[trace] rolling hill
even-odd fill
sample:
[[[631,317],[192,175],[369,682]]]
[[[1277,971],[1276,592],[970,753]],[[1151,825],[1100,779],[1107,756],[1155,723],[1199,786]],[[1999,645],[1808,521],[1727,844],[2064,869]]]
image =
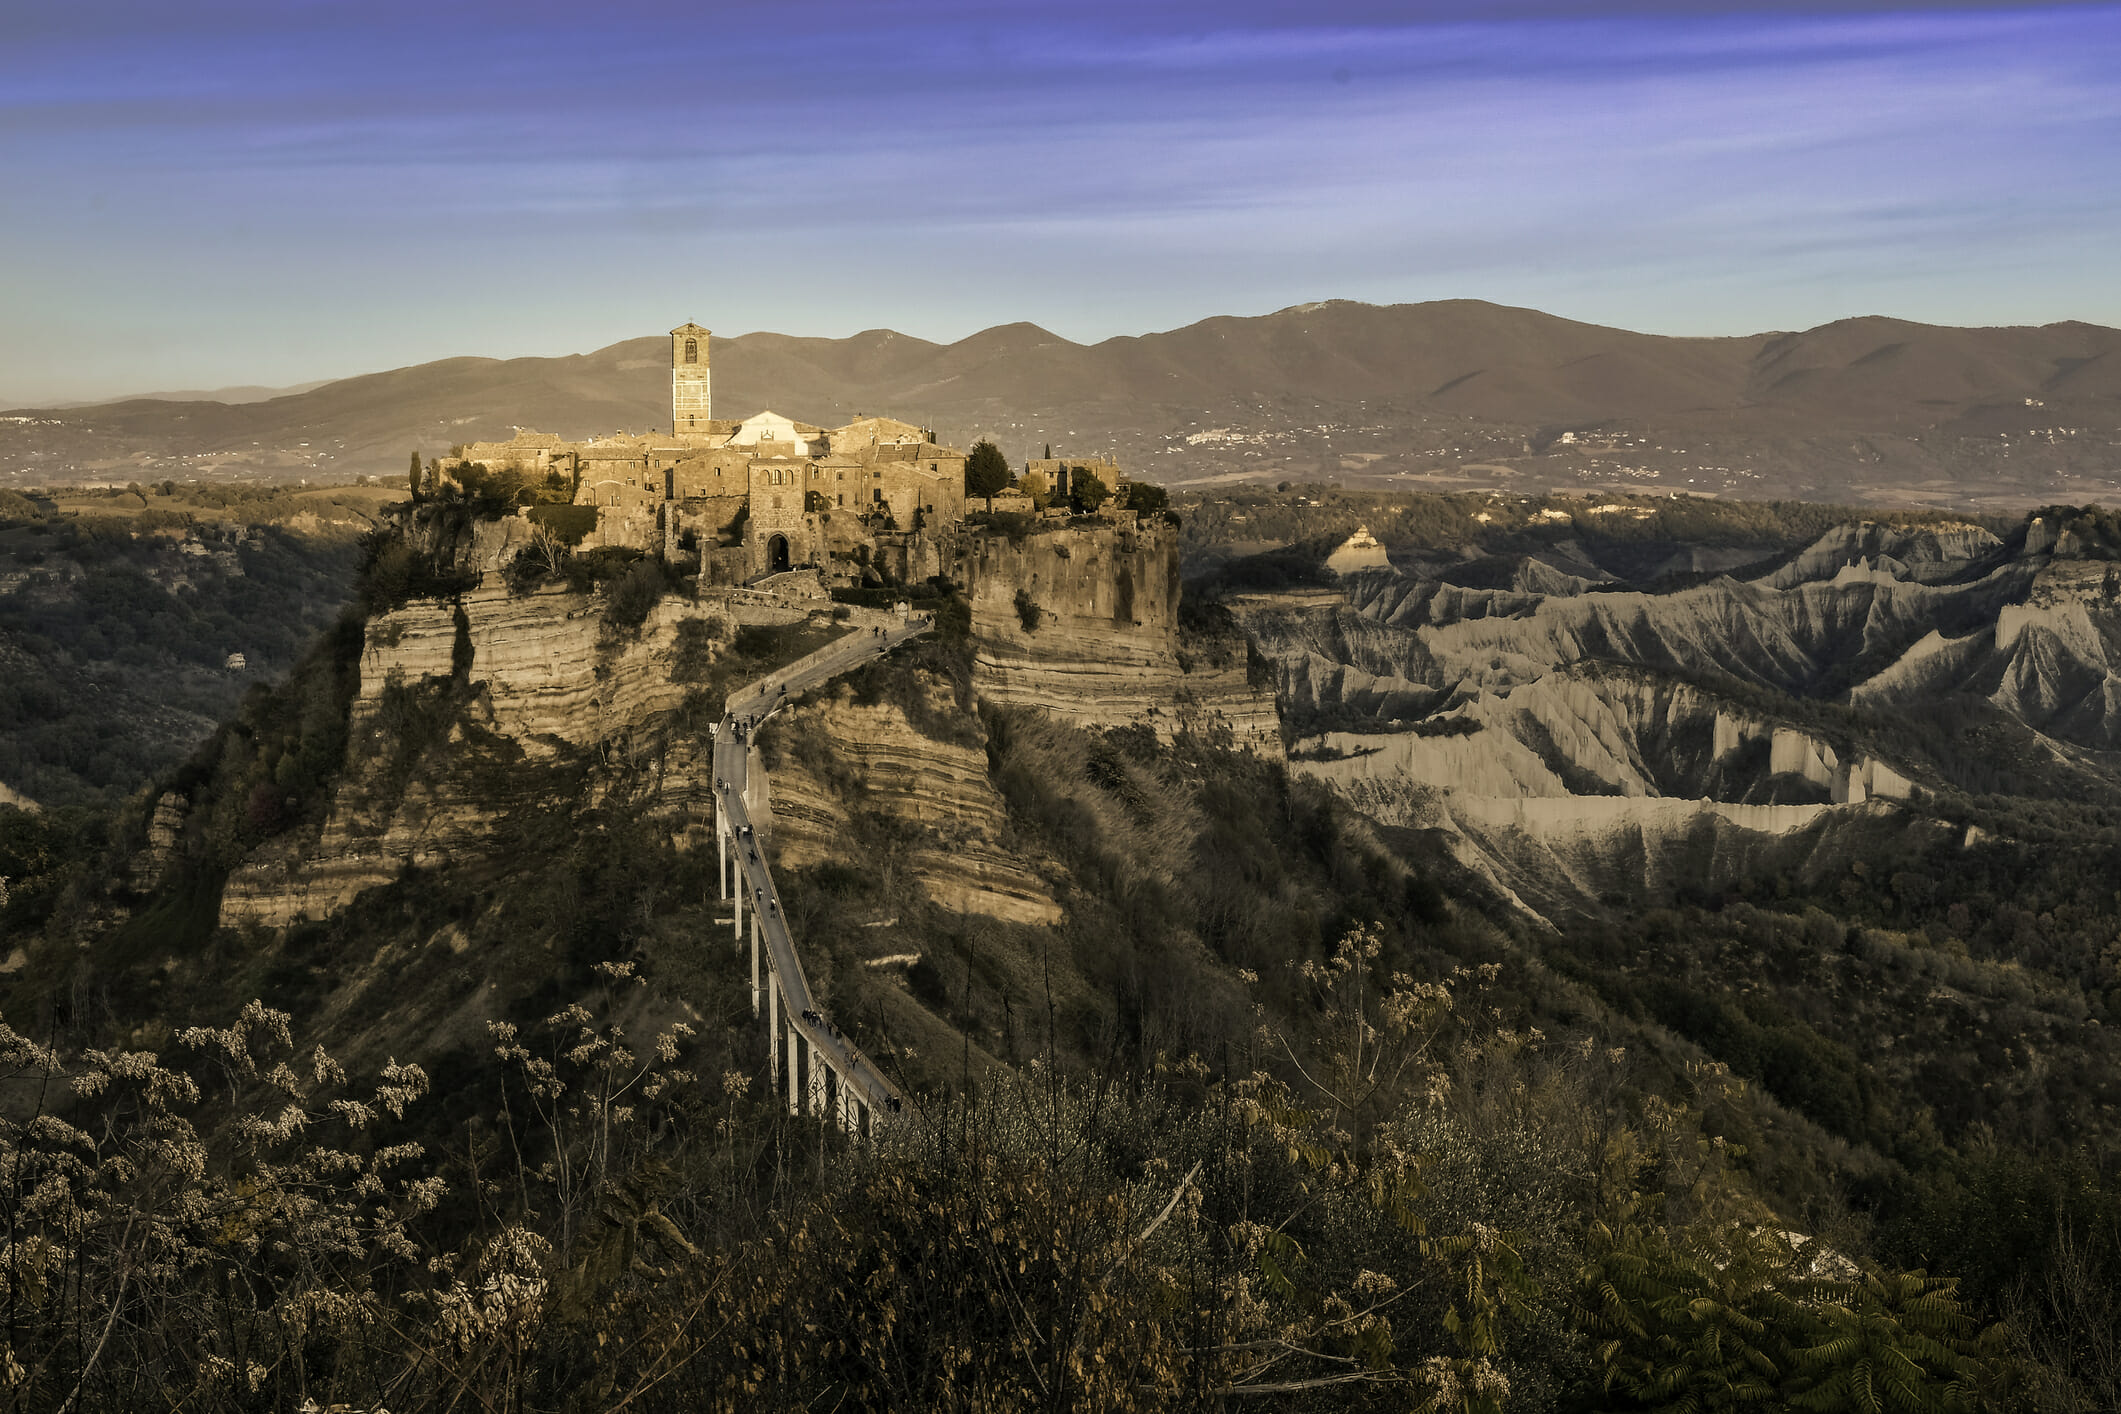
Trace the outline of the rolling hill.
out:
[[[1549,489],[1608,485],[1721,494],[1992,506],[2110,495],[2121,472],[2121,331],[2082,323],[1995,329],[1951,329],[1867,316],[1802,332],[1683,339],[1634,333],[1476,301],[1388,306],[1332,301],[1083,346],[1028,323],[997,326],[946,346],[879,329],[836,340],[758,333],[715,342],[717,408],[741,413],[765,407],[828,424],[860,412],[905,415],[960,441],[991,435],[1017,458],[1056,447],[1109,452],[1163,481],[1333,479],[1351,484]],[[258,402],[140,400],[15,413],[0,428],[0,484],[176,477],[395,474],[414,445],[431,455],[523,425],[571,436],[660,427],[668,419],[663,340],[647,336],[574,357],[509,359],[456,358],[348,379]]]

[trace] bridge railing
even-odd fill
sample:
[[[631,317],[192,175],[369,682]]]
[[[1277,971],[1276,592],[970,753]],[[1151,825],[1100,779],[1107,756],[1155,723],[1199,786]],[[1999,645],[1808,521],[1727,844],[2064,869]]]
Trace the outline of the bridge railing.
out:
[[[721,884],[726,899],[734,872],[736,905],[733,920],[738,948],[742,948],[744,907],[752,906],[751,964],[754,1014],[760,1014],[762,990],[773,1081],[778,1095],[784,1069],[780,1033],[783,1012],[789,1036],[785,1068],[791,1113],[821,1109],[842,1128],[867,1133],[873,1117],[901,1109],[902,1093],[865,1054],[827,1020],[813,997],[764,856],[758,850],[746,803],[750,749],[756,730],[792,697],[933,627],[932,616],[882,633],[855,631],[728,695],[723,721],[715,729],[716,828]],[[768,970],[762,985],[760,942]]]

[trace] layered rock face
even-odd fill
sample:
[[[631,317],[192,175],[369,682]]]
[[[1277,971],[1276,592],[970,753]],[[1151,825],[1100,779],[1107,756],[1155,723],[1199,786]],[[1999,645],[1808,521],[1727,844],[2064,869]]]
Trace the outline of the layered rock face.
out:
[[[368,625],[354,715],[355,727],[371,722],[391,684],[452,677],[457,654],[468,653],[466,676],[481,684],[491,728],[533,756],[549,756],[562,744],[580,747],[621,738],[681,704],[688,689],[672,677],[678,624],[710,613],[688,600],[668,596],[655,606],[636,636],[608,637],[596,598],[550,589],[519,597],[492,583],[462,597],[463,623],[450,603],[422,602],[373,618]]]
[[[1833,529],[1767,579],[1769,586],[1780,589],[1836,576],[1844,567],[1863,565],[1888,570],[1894,578],[1924,582],[1946,579],[1997,551],[2001,544],[1991,532],[1971,524],[1906,526],[1866,521],[1847,524]]]
[[[1844,760],[1831,744],[1812,734],[1739,711],[1704,689],[1637,671],[1583,666],[1561,669],[1507,693],[1486,692],[1463,700],[1434,724],[1454,727],[1450,732],[1327,732],[1306,740],[1299,753],[1309,771],[1348,782],[1404,776],[1439,791],[1512,800],[1594,796],[1708,798],[1743,804],[1803,803],[1795,797],[1857,803],[1874,794],[1904,799],[1912,788],[1906,779],[1875,758],[1857,755]]]
[[[1276,666],[1293,717],[1335,727],[1298,740],[1291,758],[1387,822],[1453,830],[1467,860],[1519,895],[1555,899],[1554,879],[1571,880],[1578,899],[1642,878],[1647,849],[1707,829],[1730,850],[1733,831],[1792,836],[1829,828],[1829,812],[1918,798],[1930,773],[1921,763],[1892,759],[1858,732],[1862,717],[1827,732],[1815,717],[1781,717],[1773,702],[1827,701],[1863,709],[1975,698],[2066,747],[2121,750],[2121,571],[2108,562],[2063,559],[2036,520],[2023,546],[2011,551],[1978,526],[1905,528],[1872,522],[1840,527],[1762,577],[1743,582],[1726,577],[1666,594],[1592,587],[1568,563],[1527,560],[1504,589],[1471,589],[1392,569],[1356,570],[1335,588],[1240,599],[1232,607]]]
[[[873,613],[750,590],[708,590],[701,601],[666,595],[635,631],[613,633],[601,598],[551,589],[515,596],[491,573],[457,601],[417,601],[368,622],[349,722],[349,754],[322,824],[273,837],[231,873],[222,895],[221,922],[275,927],[326,916],[409,869],[492,858],[508,830],[616,795],[666,816],[682,844],[711,843],[712,768],[707,726],[722,704],[691,702],[701,656],[712,662],[741,624],[836,623]],[[1146,722],[1162,732],[1193,731],[1278,756],[1281,743],[1271,684],[1250,682],[1242,637],[1189,638],[1178,630],[1175,540],[1162,533],[1103,526],[1034,536],[1022,543],[968,534],[959,547],[960,575],[973,592],[974,693],[1001,706],[1038,708],[1096,726]],[[843,859],[851,816],[880,812],[912,830],[912,871],[936,903],[1017,922],[1056,922],[1060,910],[1037,871],[1005,849],[1005,810],[990,781],[978,717],[950,700],[925,715],[933,735],[923,735],[896,704],[862,704],[832,689],[794,713],[788,729],[804,746],[772,774],[770,822],[792,865]],[[514,532],[506,521],[455,542],[462,569],[497,563]],[[1040,603],[1037,629],[1025,629],[1018,590]]]
[[[968,588],[975,646],[975,690],[984,702],[1046,711],[1075,725],[1096,728],[1147,725],[1164,737],[1187,731],[1265,755],[1281,756],[1280,720],[1271,683],[1250,672],[1246,645],[1234,637],[1196,637],[1180,631],[1180,575],[1176,532],[1156,522],[1137,528],[1112,525],[1054,528],[1016,540],[994,535],[966,537],[955,545],[954,575]]]
[[[911,868],[931,899],[946,908],[1021,923],[1058,923],[1062,912],[1042,878],[1004,846],[1007,810],[990,780],[984,742],[943,741],[917,732],[898,705],[860,705],[843,685],[793,709],[776,731],[798,744],[771,773],[770,821],[782,865],[795,868],[830,862],[862,864],[848,852],[850,818],[857,812],[877,812],[918,827],[922,839],[911,851]],[[835,742],[831,753],[803,749],[803,743]],[[948,714],[954,704],[937,702],[937,715]]]
[[[511,810],[536,810],[535,773],[508,768],[554,762],[566,748],[594,748],[616,762],[655,760],[649,786],[675,810],[711,802],[710,754],[701,742],[647,738],[648,728],[683,704],[688,690],[672,673],[679,623],[700,613],[690,602],[665,598],[634,637],[607,639],[595,598],[552,590],[519,597],[490,583],[452,603],[421,601],[371,619],[366,628],[359,691],[350,710],[348,762],[321,830],[292,832],[267,844],[229,878],[222,900],[222,923],[276,926],[329,915],[364,889],[394,880],[407,866],[425,867],[488,848],[495,824]],[[452,690],[468,698],[445,740],[404,760],[424,704]]]

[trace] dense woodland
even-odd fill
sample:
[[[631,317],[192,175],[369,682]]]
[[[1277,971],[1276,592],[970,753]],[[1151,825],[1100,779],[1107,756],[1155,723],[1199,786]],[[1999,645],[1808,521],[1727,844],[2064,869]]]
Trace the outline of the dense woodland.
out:
[[[0,950],[21,950],[0,979],[6,1334],[0,1409],[838,1409],[2099,1410],[2121,1403],[2121,1238],[2112,1028],[2121,1025],[2121,817],[2101,800],[2056,800],[2020,779],[1944,804],[1997,838],[1907,858],[1856,831],[1818,842],[1840,868],[1764,867],[1664,898],[1614,899],[1554,934],[1516,922],[1434,837],[1373,826],[1301,776],[1248,755],[974,709],[961,599],[937,636],[863,669],[848,685],[939,741],[983,746],[1020,854],[1055,861],[1067,916],[1057,929],[1008,925],[933,908],[911,877],[919,827],[857,810],[842,861],[783,874],[785,902],[820,997],[915,1098],[908,1121],[859,1146],[773,1105],[738,954],[714,945],[712,854],[680,852],[639,791],[589,751],[528,764],[480,736],[466,674],[399,689],[377,741],[348,740],[362,611],[350,611],[161,783],[195,802],[178,867],[153,890],[130,884],[146,809],[0,814]],[[357,758],[390,781],[448,769],[527,803],[486,857],[410,872],[327,921],[256,936],[213,929],[219,880],[248,850],[315,817],[330,783]],[[815,646],[803,630],[750,630],[717,655],[683,645],[672,671],[694,697],[663,729],[698,733],[727,688]],[[395,996],[475,997],[492,1021],[439,1050],[393,1024]],[[615,634],[663,580],[616,563],[580,575]],[[385,606],[433,585],[370,540],[360,601]],[[926,1019],[912,1024],[869,957],[880,946],[921,956],[903,982]],[[831,746],[774,727],[760,749],[832,773]],[[1793,538],[1804,512],[1764,511]]]
[[[346,600],[356,562],[355,535],[367,527],[368,496],[215,486],[179,488],[166,483],[104,494],[70,493],[61,501],[0,491],[0,783],[50,806],[113,804],[174,765],[232,711],[247,690],[277,680],[295,665]]]

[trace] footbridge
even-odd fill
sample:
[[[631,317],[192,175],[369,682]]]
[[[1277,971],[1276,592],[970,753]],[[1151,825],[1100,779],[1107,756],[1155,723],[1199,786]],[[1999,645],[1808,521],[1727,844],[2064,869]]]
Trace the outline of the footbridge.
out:
[[[867,1136],[880,1118],[900,1111],[902,1093],[823,1012],[812,995],[752,821],[750,758],[756,731],[777,711],[809,689],[933,627],[933,616],[859,629],[786,667],[732,693],[714,733],[716,831],[720,884],[724,901],[734,897],[733,923],[736,949],[743,951],[747,909],[750,916],[750,977],[752,1010],[766,1026],[771,1078],[777,1098],[784,1093],[790,1114],[819,1114],[850,1133]]]

